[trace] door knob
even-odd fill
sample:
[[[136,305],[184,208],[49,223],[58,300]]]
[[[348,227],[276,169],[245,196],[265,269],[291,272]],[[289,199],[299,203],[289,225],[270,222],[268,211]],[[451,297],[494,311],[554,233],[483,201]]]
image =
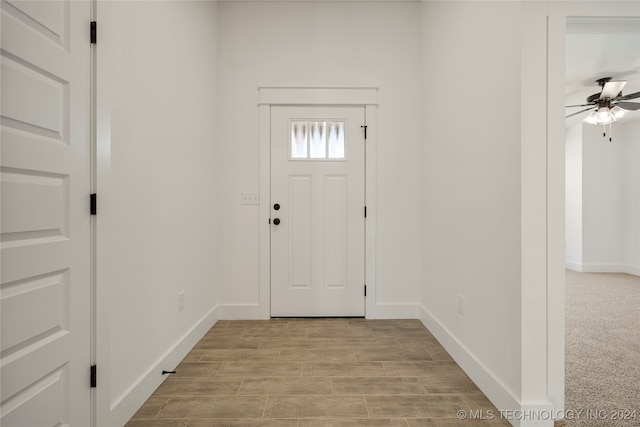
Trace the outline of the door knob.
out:
[[[279,218],[275,218],[273,221],[274,225],[278,225],[280,224],[280,220]]]
[[[274,204],[273,208],[275,209],[273,210],[277,210],[276,211],[280,209],[280,206],[277,202],[276,204]]]

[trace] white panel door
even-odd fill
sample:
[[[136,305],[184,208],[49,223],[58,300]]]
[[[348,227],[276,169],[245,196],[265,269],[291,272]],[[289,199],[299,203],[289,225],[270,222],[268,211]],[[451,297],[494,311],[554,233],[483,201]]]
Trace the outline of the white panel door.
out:
[[[364,316],[364,302],[365,170],[364,107],[279,107],[271,107],[271,316]]]
[[[90,48],[89,37],[90,5],[88,1],[1,1],[1,228],[1,282],[0,423],[3,427],[90,426],[90,217],[89,212],[90,168]]]

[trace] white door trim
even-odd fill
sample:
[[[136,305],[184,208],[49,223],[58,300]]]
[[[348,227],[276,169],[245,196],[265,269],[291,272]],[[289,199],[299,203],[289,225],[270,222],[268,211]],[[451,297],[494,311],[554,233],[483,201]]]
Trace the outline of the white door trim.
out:
[[[258,104],[261,105],[329,105],[377,105],[377,88],[347,88],[309,87],[305,88],[293,87],[258,87],[259,99]]]
[[[97,367],[98,335],[97,323],[98,321],[97,298],[97,223],[95,215],[91,215],[90,222],[90,364]],[[90,194],[97,194],[97,89],[97,42],[90,44]],[[96,387],[90,388],[90,417],[91,427],[98,426],[98,399]],[[90,19],[97,22],[97,0],[90,0]]]
[[[550,400],[554,405],[555,410],[564,409],[565,329],[565,301],[564,297],[565,285],[565,196],[564,192],[565,168],[565,96],[565,61],[566,23],[567,17],[592,17],[596,18],[619,17],[640,17],[640,7],[639,2],[617,1],[602,2],[576,1],[574,2],[550,2],[547,14],[547,77],[547,146],[546,158],[536,158],[528,160],[536,170],[546,171],[546,201],[546,218],[537,219],[541,227],[546,219],[546,234],[539,237],[547,239],[539,244],[546,246],[546,270],[539,273],[546,274],[546,323],[536,323],[544,325],[547,336],[547,388]],[[542,270],[545,266],[536,259],[531,258],[531,265],[536,263]]]
[[[367,287],[367,296],[365,300],[365,316],[369,317],[375,309],[375,301],[376,219],[376,174],[377,160],[376,156],[377,126],[377,88],[367,88],[296,87],[258,87],[258,101],[260,121],[260,197],[261,201],[259,213],[260,222],[259,229],[259,302],[255,309],[244,312],[247,318],[261,318],[266,319],[270,317],[270,299],[271,295],[270,284],[270,227],[269,220],[271,213],[269,202],[271,198],[271,146],[270,142],[271,128],[271,105],[310,105],[325,106],[364,105],[367,128],[367,136],[365,154],[365,202],[367,206],[367,218],[365,224],[365,279]]]

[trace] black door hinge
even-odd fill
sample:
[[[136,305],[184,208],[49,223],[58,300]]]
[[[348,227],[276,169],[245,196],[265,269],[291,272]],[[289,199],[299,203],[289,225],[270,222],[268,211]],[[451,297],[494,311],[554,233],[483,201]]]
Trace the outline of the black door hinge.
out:
[[[97,22],[95,21],[91,21],[90,26],[90,43],[92,44],[96,44],[97,42]]]
[[[367,125],[363,125],[360,127],[364,129],[364,138],[366,141],[367,137],[367,128],[368,126]]]
[[[96,365],[92,365],[90,371],[90,387],[92,388],[96,388],[97,384],[97,367]]]
[[[97,195],[98,194],[94,193],[90,195],[90,214],[92,215],[96,215],[97,213]]]
[[[367,215],[367,208],[365,205],[364,210],[364,216],[366,219]]]
[[[366,298],[367,294],[367,287],[368,286],[364,285],[364,295]]]

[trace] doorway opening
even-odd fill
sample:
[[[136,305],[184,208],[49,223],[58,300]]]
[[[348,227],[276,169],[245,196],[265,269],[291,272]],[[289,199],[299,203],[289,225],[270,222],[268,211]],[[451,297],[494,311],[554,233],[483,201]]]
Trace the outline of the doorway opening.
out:
[[[263,318],[287,316],[365,316],[368,308],[375,300],[375,160],[377,88],[268,88],[259,88],[261,165],[260,184],[261,198],[270,202],[260,205],[260,310]]]
[[[640,287],[640,185],[640,112],[630,111],[626,117],[605,127],[582,122],[589,110],[566,119],[565,175],[566,289],[565,314],[566,367],[565,392],[567,409],[595,407],[605,410],[626,407],[637,410],[627,397],[633,395],[636,381],[629,374],[638,363],[635,352],[629,350],[640,344],[640,336],[632,324],[637,317],[637,300]],[[640,18],[566,17],[566,105],[584,104],[588,97],[598,94],[603,88],[598,86],[597,80],[610,77],[612,81],[626,81],[622,95],[640,91]],[[583,108],[567,108],[568,115]],[[597,367],[592,363],[599,360]]]

